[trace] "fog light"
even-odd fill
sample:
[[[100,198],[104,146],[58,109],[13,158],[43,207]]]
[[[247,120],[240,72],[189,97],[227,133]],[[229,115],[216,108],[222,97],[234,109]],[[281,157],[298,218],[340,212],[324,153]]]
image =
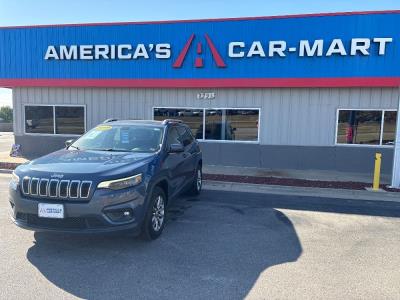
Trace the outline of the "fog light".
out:
[[[133,213],[132,209],[128,208],[123,208],[125,209],[111,210],[105,212],[105,213],[109,219],[110,218],[113,222],[124,222],[131,221],[133,218]]]

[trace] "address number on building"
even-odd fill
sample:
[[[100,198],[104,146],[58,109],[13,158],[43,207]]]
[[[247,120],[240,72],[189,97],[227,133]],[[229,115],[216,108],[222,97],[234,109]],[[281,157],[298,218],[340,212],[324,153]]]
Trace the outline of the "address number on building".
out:
[[[216,93],[214,92],[202,92],[197,94],[197,99],[202,100],[215,99],[216,95]]]

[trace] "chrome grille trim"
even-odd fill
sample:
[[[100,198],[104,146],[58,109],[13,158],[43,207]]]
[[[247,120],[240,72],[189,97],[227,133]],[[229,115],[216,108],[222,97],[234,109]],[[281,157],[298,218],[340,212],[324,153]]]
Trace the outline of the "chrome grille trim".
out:
[[[30,194],[30,186],[31,178],[29,176],[25,176],[22,181],[22,190],[23,194]],[[27,189],[25,189],[25,181],[28,180],[27,187],[26,185]]]
[[[35,177],[31,178],[29,186],[29,193],[33,196],[37,196],[39,192],[39,186],[40,178],[36,178]],[[33,186],[36,185],[36,188]],[[33,191],[34,189],[35,191],[35,192]],[[32,188],[33,187],[35,188]]]
[[[49,183],[48,189],[48,193],[49,197],[56,198],[58,195],[59,180],[57,179],[51,179]],[[52,182],[56,182],[57,186],[56,184],[55,194],[53,196],[51,192]]]
[[[43,178],[42,178],[39,183],[39,196],[44,197],[48,195],[48,189],[49,183],[49,179]],[[42,188],[41,190],[42,184],[43,183],[46,182],[46,187],[45,185],[44,193],[42,193]]]
[[[92,183],[91,181],[82,181],[79,188],[79,197],[85,199],[89,197],[90,193],[90,191]],[[85,184],[89,184],[89,187],[88,187],[86,195],[82,195],[82,185],[84,185]]]
[[[58,185],[58,194],[60,198],[68,198],[69,194],[69,189],[70,181],[68,180],[61,180]],[[65,190],[66,192],[65,196],[61,195],[61,188],[63,183],[67,183],[67,186]]]
[[[78,198],[80,193],[79,191],[81,182],[78,180],[72,180],[69,185],[69,197],[73,199],[74,199]],[[74,183],[76,183],[77,184],[76,193],[76,197],[74,196],[71,195],[75,193],[71,193],[71,190]]]
[[[85,199],[89,198],[91,191],[92,185],[92,181],[69,180],[65,180],[42,178],[33,177],[25,176],[22,180],[21,190],[24,195],[28,195],[36,197],[45,197],[65,199]]]

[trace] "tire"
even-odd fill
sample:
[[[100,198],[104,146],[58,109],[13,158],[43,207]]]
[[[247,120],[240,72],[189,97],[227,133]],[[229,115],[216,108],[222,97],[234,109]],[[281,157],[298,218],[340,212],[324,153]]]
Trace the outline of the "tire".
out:
[[[143,222],[142,227],[141,237],[146,240],[154,240],[158,238],[161,234],[165,226],[166,216],[166,197],[164,191],[159,187],[155,187],[150,198],[150,202],[145,218]]]
[[[200,194],[202,187],[202,170],[201,165],[197,165],[199,166],[196,169],[195,176],[193,180],[192,186],[190,187],[189,194],[193,196],[196,196]]]

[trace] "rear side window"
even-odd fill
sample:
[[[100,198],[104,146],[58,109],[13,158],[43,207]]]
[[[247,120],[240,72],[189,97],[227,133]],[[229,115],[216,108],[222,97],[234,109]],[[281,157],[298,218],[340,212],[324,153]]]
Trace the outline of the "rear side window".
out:
[[[183,126],[179,126],[178,128],[178,132],[179,132],[182,143],[185,147],[193,143],[194,139],[191,133],[188,128],[187,128]]]
[[[181,140],[178,132],[176,128],[177,127],[171,127],[168,132],[167,141],[167,145],[168,147],[173,144],[181,144]]]

